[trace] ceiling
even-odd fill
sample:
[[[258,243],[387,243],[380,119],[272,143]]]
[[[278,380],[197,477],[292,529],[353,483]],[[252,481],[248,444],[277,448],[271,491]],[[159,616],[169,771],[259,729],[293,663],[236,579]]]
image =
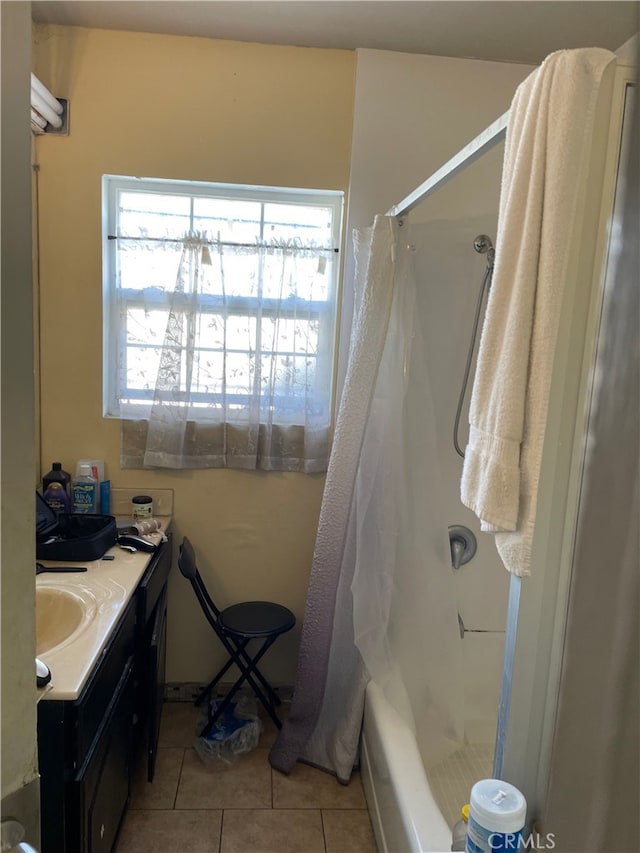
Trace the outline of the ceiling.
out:
[[[635,2],[578,2],[511,0],[441,0],[437,3],[417,0],[253,0],[96,0],[47,0],[31,3],[35,21],[78,26],[314,47],[354,49],[359,47],[499,61],[538,63],[550,52],[563,48],[598,46],[615,50],[639,29],[639,4]]]

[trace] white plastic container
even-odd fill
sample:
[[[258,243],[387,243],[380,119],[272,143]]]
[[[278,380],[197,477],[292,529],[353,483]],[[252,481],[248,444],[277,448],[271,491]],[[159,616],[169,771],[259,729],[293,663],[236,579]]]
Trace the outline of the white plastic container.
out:
[[[486,779],[475,783],[471,790],[469,818],[465,853],[493,853],[498,850],[502,853],[514,853],[521,849],[522,837],[526,814],[526,800],[522,793],[511,784],[497,779]]]
[[[76,464],[76,480],[80,473],[80,468],[84,465],[89,465],[91,469],[91,474],[96,480],[97,485],[96,494],[95,508],[92,512],[101,512],[100,491],[100,483],[105,480],[105,464],[104,460],[98,459],[79,459]]]
[[[90,466],[92,475],[95,477],[98,482],[105,480],[105,464],[104,460],[96,459],[81,459],[77,461],[76,468],[76,477],[80,472],[80,466],[87,464]]]

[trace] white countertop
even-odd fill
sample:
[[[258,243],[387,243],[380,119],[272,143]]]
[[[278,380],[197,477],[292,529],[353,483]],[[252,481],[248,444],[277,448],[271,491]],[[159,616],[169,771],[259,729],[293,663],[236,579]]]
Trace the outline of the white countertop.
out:
[[[45,588],[68,591],[85,603],[86,617],[72,634],[64,641],[47,652],[42,652],[39,656],[48,666],[53,677],[48,687],[38,691],[38,698],[45,700],[72,700],[78,697],[107,640],[132,596],[154,553],[138,551],[133,554],[114,545],[107,553],[115,559],[88,561],[77,565],[87,565],[87,573],[44,573],[36,576],[36,589]],[[162,518],[162,529],[167,531],[171,520]],[[41,560],[42,565],[57,565],[54,561]],[[151,538],[160,543],[161,534],[152,534]]]

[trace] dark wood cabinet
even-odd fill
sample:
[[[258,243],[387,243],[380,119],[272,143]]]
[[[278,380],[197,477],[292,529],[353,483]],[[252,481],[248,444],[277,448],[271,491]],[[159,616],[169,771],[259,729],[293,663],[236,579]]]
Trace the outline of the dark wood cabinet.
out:
[[[150,641],[148,648],[148,657],[147,662],[149,675],[147,701],[144,706],[148,709],[148,718],[146,727],[147,735],[146,741],[148,758],[147,763],[147,781],[152,782],[154,777],[162,707],[164,698],[165,680],[167,617],[167,593],[165,589],[156,607]]]
[[[167,582],[171,564],[171,547],[168,541],[154,563],[153,571],[147,571],[140,583],[136,594],[138,635],[136,646],[135,686],[136,698],[136,707],[134,721],[134,741],[137,751],[146,747],[148,782],[153,781],[160,721],[165,684],[167,594]]]
[[[133,711],[133,657],[127,661],[122,677],[112,701],[104,716],[104,726],[96,741],[96,748],[91,751],[84,765],[77,774],[72,791],[72,799],[78,805],[77,823],[79,831],[80,849],[98,853],[109,853],[112,849],[129,796],[129,782],[131,774],[131,722]]]
[[[111,853],[129,797],[131,776],[140,743],[146,746],[149,780],[153,777],[164,688],[164,665],[166,654],[166,590],[171,561],[171,544],[170,540],[156,550],[133,596],[125,608],[78,698],[70,701],[42,700],[38,705],[38,749],[41,780],[41,823],[42,853]]]

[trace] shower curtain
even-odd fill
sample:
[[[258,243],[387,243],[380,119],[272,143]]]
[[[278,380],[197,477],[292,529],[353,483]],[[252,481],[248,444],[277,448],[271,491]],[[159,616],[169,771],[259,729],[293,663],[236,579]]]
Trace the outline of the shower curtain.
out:
[[[438,468],[430,401],[419,324],[407,223],[379,215],[372,228],[355,233],[355,310],[348,366],[319,520],[291,712],[269,756],[272,766],[288,774],[298,759],[330,771],[346,783],[356,763],[366,684],[373,677],[420,740],[428,731],[429,753],[444,758],[461,739],[460,698],[455,688],[459,671],[456,610],[450,569],[446,520],[438,518]],[[415,709],[424,724],[416,726]]]

